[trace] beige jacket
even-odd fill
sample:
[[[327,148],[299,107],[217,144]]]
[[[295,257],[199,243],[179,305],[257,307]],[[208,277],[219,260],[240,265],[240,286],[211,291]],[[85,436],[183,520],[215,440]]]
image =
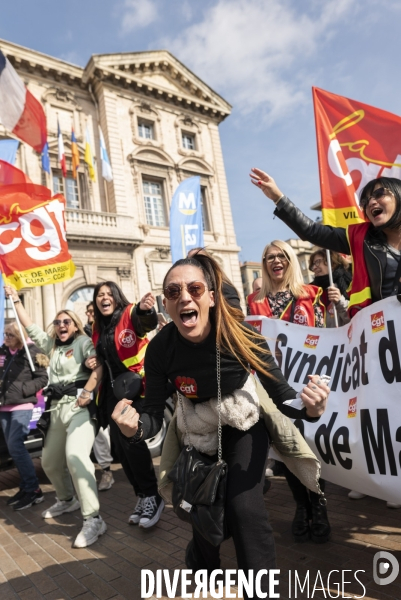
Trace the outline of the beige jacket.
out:
[[[314,492],[321,494],[319,483],[321,468],[320,462],[290,419],[281,413],[261,385],[257,382],[257,390],[261,407],[261,415],[265,422],[272,444],[277,455],[305,486]],[[182,449],[183,434],[177,426],[177,415],[174,414],[164,442],[159,471],[159,493],[167,503],[171,503],[172,484],[167,475],[173,467]]]

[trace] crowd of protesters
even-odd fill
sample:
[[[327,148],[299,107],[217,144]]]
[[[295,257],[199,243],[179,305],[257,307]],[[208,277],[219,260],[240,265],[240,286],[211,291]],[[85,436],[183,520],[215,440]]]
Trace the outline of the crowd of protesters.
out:
[[[171,321],[157,318],[154,294],[148,293],[136,304],[132,304],[112,280],[96,285],[93,300],[87,305],[85,326],[74,311],[60,309],[47,332],[32,322],[15,289],[6,285],[6,295],[15,305],[21,328],[15,323],[7,324],[1,354],[0,420],[9,451],[20,474],[20,490],[6,502],[17,511],[42,502],[44,498],[24,442],[38,391],[45,388],[46,408],[40,421],[44,439],[42,467],[56,490],[56,502],[42,513],[44,519],[81,509],[84,526],[73,543],[76,548],[93,544],[108,529],[100,514],[98,491],[108,490],[113,484],[111,447],[135,493],[129,523],[147,529],[157,524],[164,507],[146,438],[156,435],[162,424],[165,400],[174,392],[180,400],[179,406],[190,414],[221,396],[222,400],[245,390],[253,405],[260,407],[259,392],[250,374],[253,370],[278,409],[288,417],[316,422],[324,411],[330,390],[325,383],[311,373],[309,383],[302,389],[303,410],[283,403],[296,397],[272,357],[265,339],[245,322],[238,292],[207,250],[198,248],[170,268],[163,281],[164,307]],[[252,169],[251,180],[276,205],[275,212],[299,237],[316,245],[310,256],[309,267],[314,276],[311,284],[304,282],[297,256],[290,245],[278,239],[267,244],[262,253],[262,277],[255,280],[247,302],[247,313],[319,328],[346,325],[357,311],[380,299],[401,294],[401,180],[383,177],[369,182],[362,190],[360,204],[368,221],[345,229],[326,226],[308,219],[280,190],[272,177],[258,169]],[[222,455],[228,464],[226,510],[227,529],[234,542],[239,568],[257,570],[275,567],[274,538],[263,504],[263,486],[271,437],[257,409],[253,420],[238,424],[227,409],[222,434]],[[331,530],[325,505],[320,500],[326,483],[320,478],[318,492],[307,488],[286,465],[280,465],[297,504],[291,531],[295,541],[328,542]],[[185,555],[188,568],[212,570],[219,567],[219,550],[194,530]],[[208,439],[198,432],[196,418],[192,422],[201,453],[218,430],[214,422]],[[185,376],[196,382],[196,394],[179,385]],[[97,487],[91,448],[103,473]],[[363,497],[358,491],[352,490],[349,498]],[[148,333],[160,331],[149,344]],[[36,367],[31,371],[27,349]],[[218,447],[212,446],[207,453],[214,455]],[[256,445],[260,451],[257,456],[251,451]],[[244,476],[235,477],[238,468]],[[359,267],[352,273],[352,263]],[[261,587],[268,589],[267,579]]]

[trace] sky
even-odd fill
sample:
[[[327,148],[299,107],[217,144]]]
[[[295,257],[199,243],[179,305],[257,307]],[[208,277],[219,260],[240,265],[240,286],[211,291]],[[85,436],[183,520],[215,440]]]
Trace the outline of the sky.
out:
[[[281,190],[311,217],[318,216],[309,207],[320,200],[316,144],[311,87],[315,86],[401,115],[400,37],[401,7],[399,0],[268,0],[86,0],[72,0],[59,4],[51,0],[16,0],[2,3],[0,18],[0,38],[34,49],[85,67],[91,54],[166,49],[171,52],[233,106],[232,114],[219,126],[236,235],[242,261],[259,261],[264,246],[272,240],[294,237],[290,230],[273,215],[273,203],[249,182],[249,170],[254,166],[261,168],[274,177]]]

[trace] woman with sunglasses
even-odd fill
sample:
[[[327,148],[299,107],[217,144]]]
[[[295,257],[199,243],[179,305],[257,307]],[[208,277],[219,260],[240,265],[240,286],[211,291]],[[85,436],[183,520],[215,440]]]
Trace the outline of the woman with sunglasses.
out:
[[[94,465],[89,457],[95,437],[95,422],[91,417],[94,413],[93,393],[97,386],[99,373],[97,368],[88,378],[88,372],[84,364],[86,359],[95,353],[92,341],[85,335],[81,319],[71,310],[62,310],[57,313],[48,334],[33,322],[19,299],[17,291],[12,286],[5,286],[5,295],[14,302],[19,319],[30,337],[44,352],[50,358],[49,385],[46,391],[47,400],[46,407],[50,416],[50,421],[44,442],[42,457],[42,467],[56,491],[56,502],[42,513],[43,518],[48,519],[80,509],[84,520],[83,527],[73,543],[73,547],[84,548],[97,541],[98,537],[106,532],[107,526],[99,514],[99,504]],[[75,497],[74,487],[78,497]]]
[[[291,246],[282,240],[275,240],[265,247],[262,254],[262,285],[260,290],[249,295],[247,301],[250,315],[261,315],[273,318],[277,318],[310,327],[324,327],[325,319],[325,313],[324,306],[321,302],[322,289],[316,286],[304,284],[303,277],[297,257]]]
[[[0,350],[0,421],[8,451],[20,475],[20,488],[18,492],[7,500],[7,505],[12,507],[16,510],[22,510],[42,502],[44,499],[30,454],[25,446],[24,442],[28,433],[34,406],[37,402],[36,394],[47,385],[48,377],[46,368],[49,362],[38,347],[29,340],[27,345],[36,371],[31,370],[21,334],[16,323],[12,322],[6,325],[4,331],[4,343]],[[24,338],[28,341],[28,336],[23,329]]]
[[[326,251],[323,249],[318,249],[311,254],[309,258],[309,270],[313,272],[315,276],[311,284],[323,288],[321,300],[326,309],[326,327],[331,328],[336,327],[333,306],[336,309],[338,324],[340,326],[347,324],[350,319],[347,312],[349,298],[347,290],[352,280],[352,275],[349,269],[349,264],[342,255],[336,252],[330,252],[333,282],[333,286],[330,285],[329,274],[329,267],[327,263]]]
[[[290,245],[283,241],[275,240],[265,247],[262,256],[262,286],[259,292],[255,292],[248,297],[248,307],[251,315],[262,315],[267,317],[280,319],[305,326],[322,328],[325,324],[325,308],[321,300],[322,288],[312,285],[304,284],[301,269],[296,254]],[[274,474],[279,469],[283,471],[296,503],[296,510],[292,525],[292,532],[295,542],[304,542],[311,538],[315,543],[324,543],[328,541],[331,529],[328,519],[326,507],[321,505],[319,495],[307,489],[295,475],[281,462],[271,467]],[[325,481],[321,478],[319,482],[321,490],[325,490]]]
[[[153,527],[159,520],[165,505],[157,491],[157,480],[150,452],[144,438],[138,445],[127,447],[121,444],[118,428],[110,417],[118,400],[124,397],[133,400],[136,408],[140,411],[143,400],[144,384],[144,359],[148,344],[147,334],[158,326],[157,314],[154,309],[155,297],[149,292],[135,305],[129,302],[122,291],[114,282],[107,281],[96,285],[94,292],[94,309],[95,319],[92,339],[96,349],[97,359],[88,359],[87,364],[91,369],[99,363],[102,367],[103,374],[98,403],[98,415],[100,424],[104,429],[110,424],[110,435],[126,476],[133,487],[138,500],[128,523],[145,528]],[[164,394],[163,402],[169,395]]]
[[[249,324],[244,323],[242,311],[229,305],[223,293],[223,273],[213,257],[201,255],[177,261],[168,271],[163,284],[165,308],[172,320],[149,344],[145,360],[146,379],[146,396],[141,416],[124,400],[118,403],[112,415],[125,438],[125,444],[135,444],[139,440],[155,434],[161,426],[164,406],[163,395],[167,382],[171,381],[188,405],[199,406],[216,397],[218,389],[218,372],[222,397],[246,386],[253,399],[256,392],[250,370],[256,370],[263,386],[281,410],[290,416],[313,420],[321,415],[324,410],[329,388],[315,377],[302,391],[305,407],[300,411],[282,403],[294,397],[295,391],[289,386],[273,359],[263,338]],[[267,430],[257,411],[255,421],[243,430],[233,423],[222,426],[222,455],[228,466],[225,517],[235,545],[239,569],[254,569],[255,576],[260,569],[269,569],[275,566],[274,539],[265,509],[263,497],[264,476],[269,439]],[[193,537],[187,548],[186,563],[191,570],[206,569],[210,571],[220,567],[219,548],[212,545],[194,530]],[[262,591],[268,591],[267,577],[262,577]],[[217,433],[217,417],[214,428]]]
[[[380,177],[371,181],[364,186],[360,194],[360,206],[367,218],[367,222],[350,225],[346,228],[328,226],[315,222],[301,212],[281,191],[271,176],[259,169],[253,168],[250,175],[252,183],[261,189],[264,194],[276,204],[275,214],[282,220],[302,239],[336,252],[352,255],[353,264],[358,266],[354,270],[348,310],[351,317],[363,308],[386,297],[401,294],[400,262],[401,246],[401,182],[398,178]]]

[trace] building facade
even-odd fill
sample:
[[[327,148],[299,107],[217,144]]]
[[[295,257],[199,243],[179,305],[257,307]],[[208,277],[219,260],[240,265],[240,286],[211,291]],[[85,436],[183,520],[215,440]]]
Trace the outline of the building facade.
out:
[[[197,174],[201,177],[202,203],[205,245],[218,261],[238,289],[242,289],[237,246],[229,198],[218,126],[230,114],[231,106],[167,51],[93,55],[84,68],[5,41],[0,41],[0,46],[31,92],[43,105],[47,119],[51,175],[42,171],[40,156],[29,146],[21,143],[16,163],[34,182],[45,184],[55,193],[62,193],[66,199],[67,238],[76,269],[74,278],[64,283],[23,290],[24,301],[36,322],[47,327],[57,310],[65,307],[74,309],[82,316],[96,284],[110,279],[118,283],[131,301],[138,301],[146,292],[161,293],[163,277],[171,264],[169,222],[169,209],[174,191],[182,180]],[[102,129],[113,172],[113,181],[107,183],[101,176],[99,125]],[[86,130],[88,130],[94,157],[96,181],[90,179],[84,156]],[[57,123],[62,132],[67,162],[67,178],[63,177],[58,163]],[[72,172],[71,131],[73,126],[80,154],[80,165],[75,179]],[[0,139],[13,137],[0,126]]]

